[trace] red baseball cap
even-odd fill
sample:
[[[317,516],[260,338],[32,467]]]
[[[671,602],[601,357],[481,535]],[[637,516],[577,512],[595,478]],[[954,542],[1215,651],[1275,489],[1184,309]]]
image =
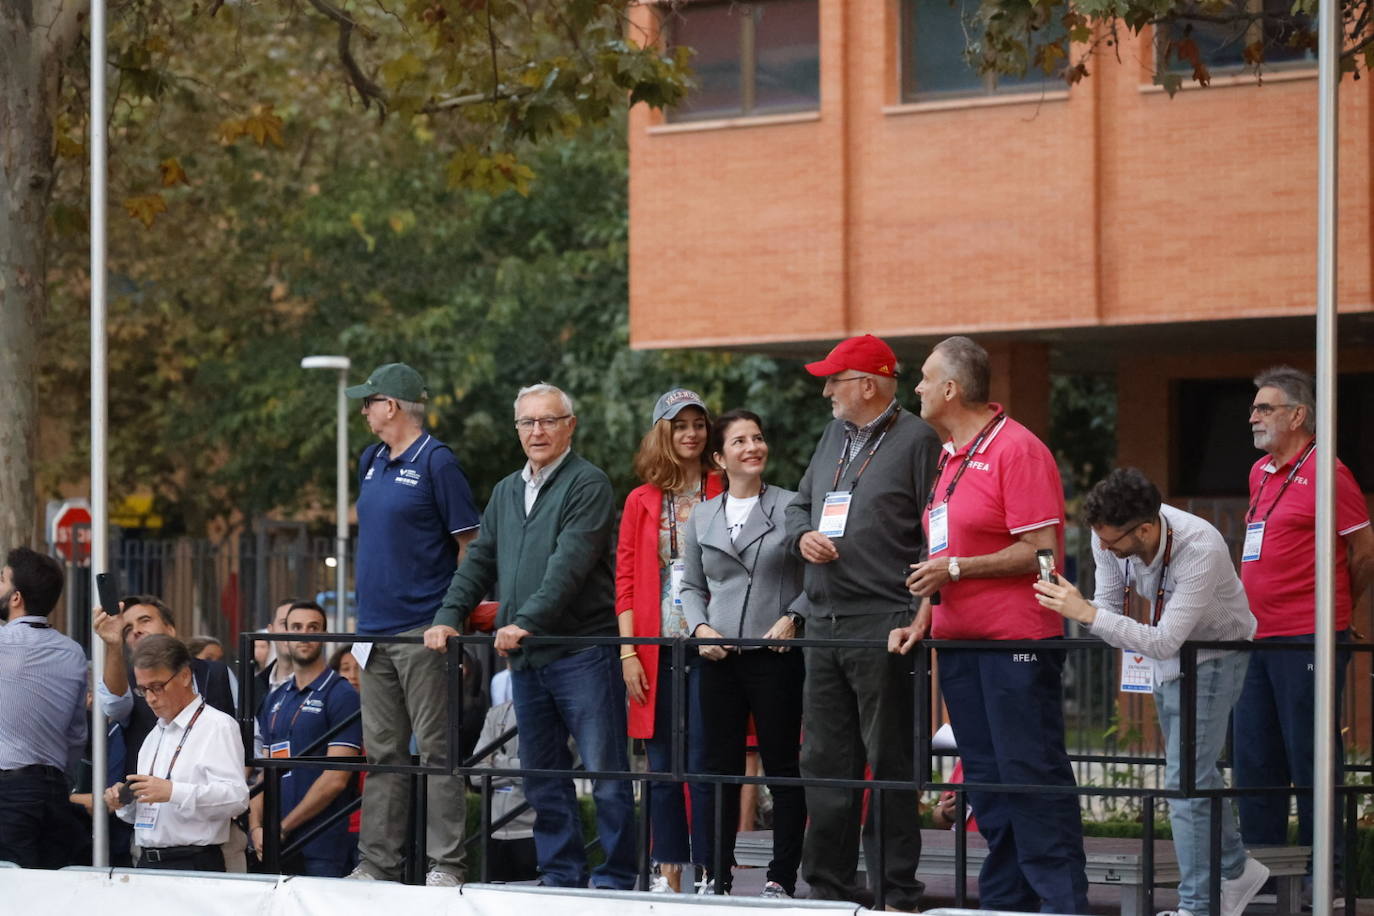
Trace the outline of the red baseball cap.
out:
[[[843,340],[833,348],[824,360],[807,364],[804,368],[813,375],[822,377],[832,375],[844,370],[849,370],[896,378],[897,374],[897,360],[893,351],[882,339],[869,334]]]

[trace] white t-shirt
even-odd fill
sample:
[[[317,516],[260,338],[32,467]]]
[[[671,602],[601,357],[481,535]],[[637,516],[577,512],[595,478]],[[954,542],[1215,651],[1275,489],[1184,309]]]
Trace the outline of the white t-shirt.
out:
[[[724,508],[727,527],[732,541],[737,540],[749,515],[757,504],[760,496],[756,495],[752,497],[733,499],[727,497]]]

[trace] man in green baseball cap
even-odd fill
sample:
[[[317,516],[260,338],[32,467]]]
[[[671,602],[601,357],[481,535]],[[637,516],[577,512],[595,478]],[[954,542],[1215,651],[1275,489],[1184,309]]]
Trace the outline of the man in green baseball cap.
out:
[[[390,398],[404,401],[419,402],[426,400],[428,395],[423,378],[417,371],[403,363],[387,363],[375,369],[364,383],[347,388],[345,392],[348,398],[357,399],[380,395]]]
[[[376,368],[364,383],[345,390],[349,397],[362,400],[362,412],[378,442],[363,451],[358,477],[357,630],[361,637],[352,650],[361,665],[363,738],[371,761],[389,764],[410,763],[409,737],[415,733],[423,765],[447,767],[447,694],[443,656],[415,644],[367,643],[368,636],[420,634],[430,625],[466,548],[478,533],[480,517],[466,479],[451,449],[425,430],[427,389],[420,373],[403,363],[389,363]],[[403,775],[374,772],[365,783],[359,844],[360,862],[349,878],[399,880],[406,834],[404,812],[408,803],[408,783]],[[456,886],[464,879],[464,781],[451,776],[429,776],[427,796],[427,885]]]

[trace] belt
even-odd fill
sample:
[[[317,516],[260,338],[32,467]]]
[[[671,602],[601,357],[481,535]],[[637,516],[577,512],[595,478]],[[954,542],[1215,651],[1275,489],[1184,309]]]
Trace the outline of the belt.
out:
[[[54,766],[42,764],[32,764],[12,769],[0,769],[0,779],[26,775],[43,775],[65,779],[64,771]]]
[[[219,848],[212,846],[188,845],[190,846],[176,846],[156,848],[142,848],[142,857],[150,862],[156,863],[179,860],[192,857],[210,849]]]

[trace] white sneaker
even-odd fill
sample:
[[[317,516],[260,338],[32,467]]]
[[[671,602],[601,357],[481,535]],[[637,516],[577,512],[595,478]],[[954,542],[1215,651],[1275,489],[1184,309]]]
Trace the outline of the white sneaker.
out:
[[[458,877],[448,872],[434,869],[427,872],[425,880],[425,886],[434,887],[458,887],[460,884]]]
[[[652,876],[650,885],[648,889],[650,893],[673,893],[673,890],[666,877],[661,874],[656,874]]]
[[[380,879],[369,871],[360,862],[349,874],[345,876],[345,880],[356,880],[375,881]]]
[[[1221,883],[1221,905],[1220,916],[1241,916],[1245,909],[1269,878],[1270,870],[1263,864],[1251,857],[1247,857],[1241,875],[1234,879],[1223,879]]]
[[[1156,916],[1195,916],[1190,910],[1184,908],[1173,910],[1160,911]]]

